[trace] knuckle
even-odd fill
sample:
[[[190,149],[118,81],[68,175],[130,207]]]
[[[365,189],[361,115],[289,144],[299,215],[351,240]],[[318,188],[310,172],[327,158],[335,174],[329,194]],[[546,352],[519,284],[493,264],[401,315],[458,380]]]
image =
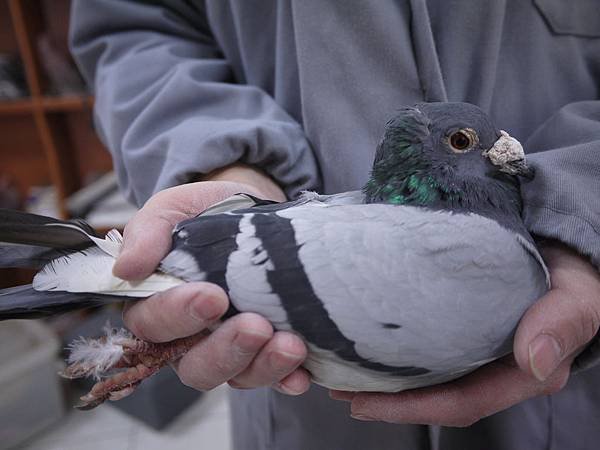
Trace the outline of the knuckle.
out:
[[[166,188],[154,194],[148,201],[144,206],[144,208],[148,208],[155,204],[161,205],[166,202],[168,203],[173,195],[174,188]]]
[[[219,380],[224,381],[228,380],[234,376],[238,371],[234,370],[232,366],[232,361],[228,361],[223,358],[217,358],[213,363],[211,370],[211,379]]]
[[[206,369],[203,364],[198,364],[197,356],[191,360],[189,355],[185,355],[177,369],[177,374],[182,384],[197,390],[211,390],[222,384],[224,380],[219,379],[211,375]]]
[[[184,213],[179,214],[175,214],[172,212],[167,213],[166,211],[159,211],[154,215],[154,219],[158,225],[159,224],[166,229],[170,229],[174,227],[176,223],[187,218],[187,217]]]

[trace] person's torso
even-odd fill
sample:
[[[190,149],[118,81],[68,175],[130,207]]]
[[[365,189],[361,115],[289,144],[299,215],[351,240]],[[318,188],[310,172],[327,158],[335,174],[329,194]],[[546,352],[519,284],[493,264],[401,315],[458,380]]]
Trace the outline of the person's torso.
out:
[[[596,0],[429,0],[349,1],[325,0],[207,0],[205,5],[210,26],[239,83],[256,85],[270,94],[303,126],[319,160],[327,193],[356,189],[367,179],[375,148],[387,119],[399,107],[422,101],[464,101],[476,104],[489,112],[498,125],[524,141],[541,124],[561,107],[571,102],[598,99],[600,90],[600,1]]]

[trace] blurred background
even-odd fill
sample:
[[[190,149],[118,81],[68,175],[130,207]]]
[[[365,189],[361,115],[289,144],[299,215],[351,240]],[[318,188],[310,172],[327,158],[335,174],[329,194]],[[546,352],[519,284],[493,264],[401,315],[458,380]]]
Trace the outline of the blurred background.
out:
[[[121,230],[136,209],[119,194],[109,154],[95,135],[92,118],[93,97],[86,87],[68,51],[68,31],[70,0],[0,0],[0,207],[19,209],[64,219],[83,218],[103,233],[114,227]],[[66,314],[56,318],[34,321],[12,321],[0,323],[0,449],[12,448],[49,450],[68,449],[206,449],[217,450],[230,448],[227,389],[223,387],[203,395],[182,385],[170,369],[164,369],[145,383],[131,396],[119,402],[106,404],[87,412],[73,410],[78,398],[92,385],[88,382],[73,382],[60,379],[56,373],[64,366],[64,347],[77,336],[97,336],[108,320],[114,326],[120,326],[120,308],[114,307]],[[33,275],[32,271],[0,269],[0,288],[29,283]]]

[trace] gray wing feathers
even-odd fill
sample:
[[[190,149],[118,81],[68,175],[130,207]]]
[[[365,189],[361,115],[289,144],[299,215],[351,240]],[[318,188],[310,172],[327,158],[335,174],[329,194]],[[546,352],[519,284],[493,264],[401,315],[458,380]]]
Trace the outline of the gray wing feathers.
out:
[[[282,330],[290,329],[285,311],[278,296],[274,293],[267,279],[267,271],[274,269],[267,257],[259,239],[255,235],[255,228],[251,222],[252,214],[246,214],[240,222],[240,231],[236,237],[237,249],[228,259],[226,277],[230,298],[235,307],[242,311],[252,311],[262,315],[270,320],[277,329]]]
[[[304,191],[298,200],[300,203],[315,202],[323,203],[332,206],[364,204],[365,202],[365,197],[362,191],[356,190],[358,191],[349,191],[347,192],[329,195],[323,195],[310,191]]]
[[[357,342],[356,350],[362,357],[386,364],[409,364],[441,370],[451,370],[478,359],[487,360],[495,353],[507,350],[498,348],[509,339],[522,313],[547,289],[545,270],[540,264],[512,233],[490,220],[476,215],[457,215],[408,207],[396,208],[385,205],[361,205],[326,208],[313,203],[302,207],[280,211],[279,215],[292,219],[300,249],[300,257],[316,294],[325,301],[325,307],[344,335]]]

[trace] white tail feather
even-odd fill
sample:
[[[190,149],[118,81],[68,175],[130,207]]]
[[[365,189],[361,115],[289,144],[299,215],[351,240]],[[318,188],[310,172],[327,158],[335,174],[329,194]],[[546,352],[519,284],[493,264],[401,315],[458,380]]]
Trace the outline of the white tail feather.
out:
[[[156,273],[141,281],[129,282],[116,277],[111,273],[121,245],[122,240],[118,232],[110,232],[105,240],[93,239],[99,247],[92,247],[80,252],[67,255],[56,259],[45,266],[36,275],[33,281],[33,286],[35,290],[44,291],[91,292],[104,294],[119,295],[134,297],[147,297],[153,294],[184,283],[181,279],[166,274]]]

